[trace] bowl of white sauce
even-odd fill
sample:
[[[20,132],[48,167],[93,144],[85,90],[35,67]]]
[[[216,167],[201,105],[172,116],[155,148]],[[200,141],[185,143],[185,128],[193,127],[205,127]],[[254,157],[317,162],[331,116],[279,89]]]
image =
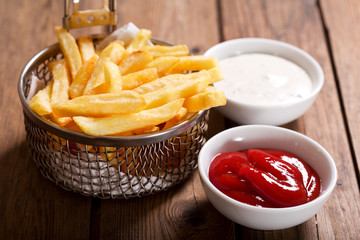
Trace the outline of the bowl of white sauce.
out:
[[[227,104],[217,109],[228,118],[240,124],[253,124],[282,125],[290,122],[298,118],[302,115],[311,107],[322,87],[324,82],[324,77],[322,69],[316,60],[310,55],[304,51],[292,45],[279,41],[269,39],[257,38],[243,38],[226,41],[216,45],[206,51],[205,56],[215,56],[219,59],[222,71],[224,75],[224,80],[219,82],[213,83],[215,87],[224,91],[227,99]]]

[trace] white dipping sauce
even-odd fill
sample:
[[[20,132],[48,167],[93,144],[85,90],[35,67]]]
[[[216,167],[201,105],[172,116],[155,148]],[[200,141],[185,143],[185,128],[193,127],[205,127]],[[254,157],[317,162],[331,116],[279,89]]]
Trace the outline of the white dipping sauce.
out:
[[[216,87],[224,91],[227,97],[234,99],[238,99],[239,101],[254,104],[269,105],[297,100],[303,98],[311,93],[312,85],[311,79],[303,69],[294,63],[281,57],[268,54],[254,53],[244,54],[220,60],[220,64],[224,75],[224,80],[214,83]]]

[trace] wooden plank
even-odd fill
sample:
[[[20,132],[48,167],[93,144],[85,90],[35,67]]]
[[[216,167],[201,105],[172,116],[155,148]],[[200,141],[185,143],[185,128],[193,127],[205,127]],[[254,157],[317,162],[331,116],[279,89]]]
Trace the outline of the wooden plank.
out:
[[[306,114],[298,120],[296,124],[292,123],[286,126],[296,129],[317,141],[328,150],[335,160],[339,174],[339,184],[336,188],[333,195],[325,206],[315,217],[298,227],[284,230],[280,233],[276,230],[269,239],[282,239],[284,234],[297,235],[299,239],[313,239],[318,237],[322,239],[349,238],[357,239],[359,232],[355,229],[359,224],[359,211],[358,207],[359,197],[358,187],[353,168],[349,146],[344,124],[335,82],[319,10],[315,1],[311,0],[293,1],[227,1],[221,1],[225,40],[240,37],[262,37],[280,40],[290,43],[305,50],[318,60],[325,73],[325,85],[316,102]],[[332,25],[341,15],[328,15]],[[256,232],[257,238],[266,238],[267,233]],[[251,236],[255,234],[251,231],[242,230],[242,234]],[[346,58],[344,54],[338,60],[339,62]],[[353,96],[357,88],[353,88]],[[339,24],[339,29],[345,25]],[[348,36],[353,33],[349,31]],[[343,11],[344,15],[349,15]]]
[[[1,111],[0,118],[0,141],[1,145],[0,152],[0,211],[2,215],[0,222],[0,239],[24,239],[28,238],[41,239],[86,239],[89,235],[90,207],[90,199],[65,191],[43,177],[30,158],[26,148],[25,135],[21,105],[17,93],[18,78],[22,69],[32,56],[43,48],[56,41],[56,37],[52,26],[61,24],[62,10],[62,1],[48,1],[38,0],[35,5],[32,1],[2,1],[0,9],[0,22],[1,26],[0,45],[1,56],[0,61],[0,107]]]
[[[207,200],[200,183],[198,172],[196,170],[187,181],[165,192],[158,193],[147,197],[116,201],[101,201],[99,222],[100,226],[99,239],[115,238],[124,239],[222,239],[234,239],[234,225],[213,208]],[[118,7],[120,20],[119,26],[131,21],[139,27],[152,30],[154,36],[176,44],[187,44],[192,53],[202,53],[208,48],[219,41],[216,11],[216,0],[206,1],[178,0],[174,1],[158,0],[143,1],[139,0],[120,1]],[[220,130],[215,128],[210,131],[211,135]],[[212,117],[212,121],[219,121]],[[212,116],[218,114],[214,112]]]
[[[359,124],[360,111],[359,107],[360,103],[360,97],[359,93],[360,85],[359,77],[360,73],[360,69],[358,68],[360,56],[360,52],[358,47],[360,39],[359,29],[358,25],[360,17],[360,2],[356,0],[337,1],[331,0],[329,1],[320,1],[320,3],[329,39],[329,46],[332,51],[333,63],[336,69],[336,76],[339,85],[350,136],[349,137],[352,144],[354,159],[354,165],[358,175],[358,184],[349,181],[344,177],[339,178],[339,186],[343,191],[344,197],[339,197],[338,202],[344,211],[337,213],[346,216],[346,221],[339,220],[336,224],[329,225],[329,228],[339,229],[339,224],[343,230],[334,236],[338,238],[359,239],[360,235],[359,231],[352,230],[360,225],[360,217],[359,196],[358,192],[359,186],[360,146],[360,129]],[[353,176],[353,171],[344,168],[344,172]],[[328,217],[335,217],[334,214]],[[357,193],[352,195],[351,193]]]

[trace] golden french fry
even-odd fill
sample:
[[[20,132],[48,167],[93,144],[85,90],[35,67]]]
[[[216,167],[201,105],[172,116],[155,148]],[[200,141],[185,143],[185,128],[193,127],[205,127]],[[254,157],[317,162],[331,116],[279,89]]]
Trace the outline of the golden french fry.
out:
[[[196,72],[188,74],[173,74],[162,77],[147,83],[143,84],[133,90],[143,95],[148,93],[153,92],[173,82],[178,81],[182,82],[188,80],[194,80],[198,78],[199,76],[204,75],[204,71],[199,71],[201,72]]]
[[[118,42],[116,41],[111,43],[110,43],[108,47],[107,47],[102,51],[93,71],[93,72],[84,89],[83,94],[83,95],[87,95],[104,93],[106,92],[105,79],[104,69],[104,65],[103,63],[104,59],[108,59],[112,62],[116,64],[121,60],[125,51],[124,47]]]
[[[80,52],[75,40],[74,37],[63,28],[56,25],[55,30],[56,34],[59,42],[60,48],[69,66],[72,78],[74,79],[78,71],[82,65],[82,61]]]
[[[166,56],[164,57],[159,57],[155,59],[151,62],[147,64],[146,68],[151,68],[155,67],[157,70],[158,74],[162,76],[166,74],[173,66],[179,62],[179,58],[177,57],[170,56]]]
[[[122,88],[122,80],[121,76],[120,71],[117,65],[109,60],[110,59],[105,59],[103,62],[104,66],[105,82],[106,88],[106,92],[111,93],[117,93],[121,92]]]
[[[134,113],[140,111],[145,107],[146,103],[144,97],[131,90],[125,90],[118,93],[109,93],[93,95],[86,95],[75,98],[59,104],[52,105],[52,109],[55,114],[60,117],[71,116],[107,116],[111,115],[120,114]]]
[[[28,104],[30,108],[31,109],[39,115],[42,116],[50,114],[52,111],[50,103],[51,94],[53,81],[50,81],[47,86],[43,89],[37,92],[35,96],[32,98]]]
[[[219,64],[217,58],[212,56],[185,56],[183,57],[179,57],[179,61],[171,70],[172,73],[175,73],[187,71],[195,71],[206,70],[219,66]]]
[[[149,52],[145,51],[135,51],[137,52],[133,52],[120,62],[118,66],[119,66],[120,71],[121,75],[124,75],[138,71],[143,69],[145,65],[146,65],[152,61],[153,59],[152,55]]]
[[[138,135],[143,134],[151,133],[159,131],[159,127],[157,126],[148,126],[146,127],[134,130],[134,134]]]
[[[70,131],[81,132],[83,131],[77,126],[77,124],[73,121],[70,122],[62,127],[65,127],[63,128]]]
[[[127,47],[126,49],[128,52],[132,52],[137,51],[141,49],[145,46],[146,46],[148,42],[150,39],[152,33],[150,30],[144,29],[140,29],[136,35]]]
[[[205,91],[192,96],[186,99],[185,98],[184,107],[190,112],[195,112],[211,108],[213,107],[222,106],[226,104],[226,98],[224,92],[220,90],[218,90],[213,87],[210,86],[205,89]]]
[[[174,117],[173,119],[179,121],[185,117],[187,113],[188,112],[186,108],[182,107],[179,111]]]
[[[186,45],[165,46],[159,45],[153,45],[151,46],[146,46],[142,49],[149,51],[155,59],[156,58],[166,56],[172,56],[176,57],[185,56],[189,55],[189,51]]]
[[[167,129],[177,125],[178,124],[184,119],[187,114],[187,112],[188,112],[186,108],[182,107],[176,115],[171,119],[167,121],[166,122],[163,128],[163,129]]]
[[[72,82],[70,86],[69,92],[70,98],[75,98],[82,95],[86,85],[92,74],[94,70],[98,57],[97,55],[93,55],[87,62],[85,62],[79,70]]]
[[[56,123],[62,127],[63,127],[71,123],[72,121],[73,123],[73,119],[70,117],[59,117],[57,116],[53,113],[51,113],[50,116],[50,120],[55,123]]]
[[[206,71],[202,71],[198,73],[198,78],[194,79],[181,81],[176,80],[169,83],[161,88],[143,95],[147,103],[145,109],[148,109],[160,106],[176,99],[181,98],[185,98],[193,95],[199,93],[207,87],[210,81],[210,74]]]
[[[130,90],[135,88],[141,85],[152,81],[158,78],[158,74],[156,68],[148,68],[143,70],[132,73],[122,76],[122,89],[125,90]]]
[[[83,63],[87,62],[90,59],[95,55],[95,48],[91,37],[85,36],[80,36],[78,39],[78,45]]]
[[[48,63],[48,67],[51,72],[53,76],[53,81],[51,94],[50,103],[51,105],[54,104],[66,101],[69,99],[69,92],[70,80],[69,71],[65,59],[58,59],[60,60],[53,61]]]
[[[82,129],[84,133],[95,136],[110,135],[118,134],[122,132],[131,131],[149,126],[156,125],[167,121],[175,116],[182,106],[184,99],[181,98],[173,101],[160,107],[142,111],[137,113],[116,115],[108,117],[102,118],[93,118],[78,116],[73,118],[76,124]]]
[[[105,93],[106,91],[105,81],[105,77],[103,59],[99,58],[95,65],[94,69],[88,81],[87,82],[82,94],[83,95],[91,95]]]
[[[125,49],[123,45],[122,45],[120,41],[115,41],[111,43],[105,48],[105,49],[101,51],[100,58],[103,59],[107,58],[112,62],[116,64],[120,64],[119,63],[122,59],[125,53]]]
[[[221,70],[221,67],[219,66],[212,68],[207,71],[210,73],[211,77],[211,83],[218,82],[218,81],[222,81],[224,78],[224,76]]]
[[[217,59],[213,57],[197,56],[188,56],[189,50],[185,45],[169,46],[149,46],[151,31],[142,28],[126,49],[122,41],[112,41],[104,50],[95,49],[91,38],[85,36],[78,38],[78,46],[73,36],[61,27],[54,27],[65,59],[52,61],[48,66],[53,76],[53,81],[43,90],[38,92],[29,103],[30,108],[48,122],[57,123],[65,129],[97,136],[105,135],[120,136],[128,136],[156,132],[176,125],[194,115],[194,111],[198,111],[225,104],[226,100],[224,94],[208,85],[223,79],[220,65]],[[144,163],[131,157],[131,152],[127,152],[111,147],[93,147],[89,145],[87,150],[98,153],[112,165],[127,173],[137,171],[137,174],[150,174],[162,167],[169,169],[169,165],[163,166],[154,162]],[[180,159],[175,159],[175,164],[170,163],[170,169],[179,163]]]

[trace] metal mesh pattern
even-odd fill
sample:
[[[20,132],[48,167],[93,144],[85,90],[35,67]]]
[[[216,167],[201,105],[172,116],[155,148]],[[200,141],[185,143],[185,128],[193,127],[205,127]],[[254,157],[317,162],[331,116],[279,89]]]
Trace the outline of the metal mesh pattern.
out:
[[[183,181],[197,166],[197,157],[201,147],[205,142],[205,133],[207,129],[207,114],[197,125],[180,135],[167,140],[151,144],[132,147],[114,147],[87,145],[78,143],[59,137],[44,130],[34,123],[28,116],[24,113],[28,147],[32,157],[43,175],[64,188],[89,196],[104,198],[127,198],[146,195],[167,189]]]
[[[88,196],[103,198],[127,198],[144,196],[167,189],[183,181],[197,166],[198,153],[206,140],[205,136],[208,125],[208,112],[188,121],[193,122],[190,127],[181,133],[164,140],[142,143],[140,138],[139,142],[133,146],[127,144],[113,145],[115,144],[103,145],[103,141],[91,140],[91,146],[88,139],[87,144],[73,140],[71,135],[68,136],[66,132],[59,134],[55,134],[51,125],[43,121],[38,124],[34,113],[30,111],[25,100],[28,94],[32,73],[42,81],[47,82],[52,78],[46,66],[47,61],[62,57],[57,46],[55,50],[51,48],[44,51],[32,59],[21,75],[19,86],[19,93],[24,109],[24,120],[27,137],[27,143],[30,154],[43,175],[65,189],[70,190]]]

